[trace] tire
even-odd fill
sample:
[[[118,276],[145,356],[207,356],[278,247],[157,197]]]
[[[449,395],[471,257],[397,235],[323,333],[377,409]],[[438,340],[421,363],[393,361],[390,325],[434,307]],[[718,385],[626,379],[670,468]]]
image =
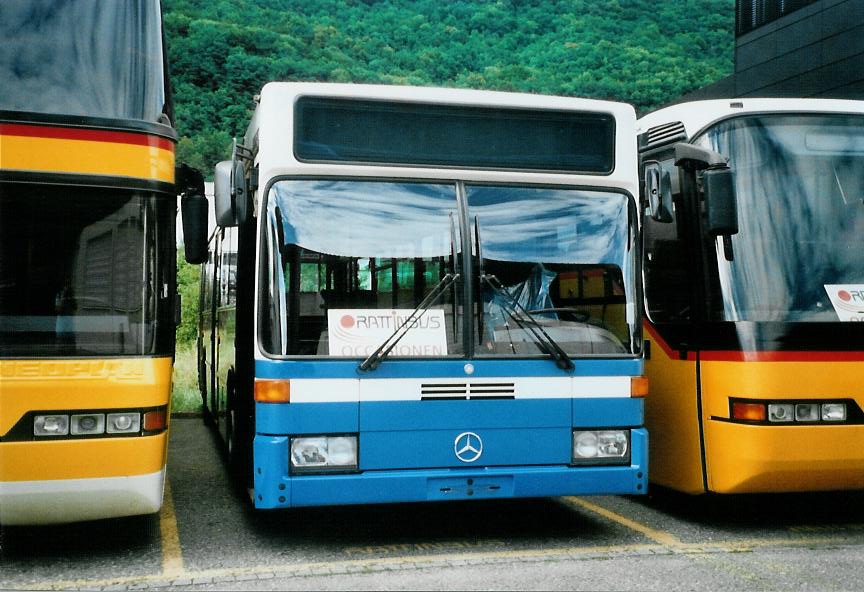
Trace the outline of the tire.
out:
[[[245,489],[251,481],[252,476],[251,467],[251,427],[247,418],[244,414],[238,400],[234,380],[229,380],[228,384],[227,405],[225,417],[226,425],[225,452],[231,477],[237,485]]]

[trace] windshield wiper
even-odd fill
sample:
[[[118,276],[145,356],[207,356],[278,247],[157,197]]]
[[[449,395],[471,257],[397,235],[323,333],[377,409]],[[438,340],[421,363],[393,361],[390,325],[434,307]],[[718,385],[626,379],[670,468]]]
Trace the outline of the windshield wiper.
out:
[[[563,370],[569,371],[574,368],[574,364],[563,348],[547,333],[536,319],[511,295],[505,290],[496,276],[489,274],[481,274],[481,282],[485,282],[497,295],[503,299],[505,306],[502,306],[507,314],[524,330],[529,331],[538,345],[553,358],[557,366]],[[513,348],[512,339],[511,340],[511,348]]]
[[[506,313],[511,318],[524,330],[530,331],[536,343],[555,360],[557,366],[563,370],[570,371],[575,367],[573,362],[560,345],[550,336],[545,331],[539,323],[516,299],[503,289],[499,279],[495,275],[485,273],[483,262],[482,245],[480,237],[479,218],[475,215],[475,245],[477,253],[480,283],[485,282],[509,306],[503,306]],[[512,353],[516,353],[510,330],[509,322],[504,321]],[[480,338],[482,339],[482,310],[479,310],[478,316],[480,320],[478,321]],[[526,327],[525,321],[530,325]]]
[[[375,370],[397,344],[401,340],[428,309],[449,287],[453,283],[460,278],[460,273],[447,273],[433,289],[394,332],[371,354],[358,366],[358,370],[362,371]]]

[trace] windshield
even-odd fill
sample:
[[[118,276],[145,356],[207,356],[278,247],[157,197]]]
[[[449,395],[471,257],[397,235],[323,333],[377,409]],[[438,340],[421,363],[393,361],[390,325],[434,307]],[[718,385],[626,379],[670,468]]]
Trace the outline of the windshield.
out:
[[[568,189],[485,186],[468,186],[466,190],[470,214],[479,227],[479,248],[482,255],[481,274],[495,277],[490,281],[480,281],[481,309],[475,316],[477,332],[478,354],[537,354],[545,349],[529,327],[535,322],[569,355],[632,353],[636,328],[634,299],[635,281],[628,198],[620,194]],[[528,323],[521,317],[528,313]]]
[[[728,156],[734,172],[739,212],[739,233],[731,237],[734,259],[727,262],[722,246],[718,246],[718,263],[724,320],[738,321],[822,322],[864,320],[864,258],[860,257],[864,229],[864,117],[840,115],[762,115],[724,121],[710,129],[696,142]]]
[[[263,322],[262,339],[267,352],[284,355],[310,355],[364,358],[372,353],[394,332],[454,266],[454,247],[458,261],[456,198],[455,185],[319,180],[278,181],[270,191],[267,208],[269,261],[265,310],[270,317]],[[388,356],[436,357],[462,354],[461,321],[461,282],[456,282],[432,303]]]
[[[0,355],[36,357],[171,354],[173,336],[174,204],[170,198],[117,190],[14,184],[0,184]]]
[[[272,185],[267,202],[267,261],[261,329],[262,343],[268,352],[279,355],[310,355],[366,358],[389,338],[449,273],[459,275],[427,308],[387,357],[433,357],[465,355],[464,312],[472,311],[474,350],[478,355],[546,356],[554,347],[537,336],[537,325],[569,355],[632,354],[636,327],[634,299],[635,279],[628,197],[619,194],[567,189],[344,180],[281,180]],[[463,301],[465,274],[461,266],[462,243],[456,194],[464,188],[470,220],[479,222],[471,241],[479,237],[482,262],[475,260],[471,275],[475,300],[469,307]]]
[[[1,0],[0,12],[0,110],[138,120],[157,122],[165,107],[166,95],[160,8],[159,0],[130,0],[105,2],[101,0]]]

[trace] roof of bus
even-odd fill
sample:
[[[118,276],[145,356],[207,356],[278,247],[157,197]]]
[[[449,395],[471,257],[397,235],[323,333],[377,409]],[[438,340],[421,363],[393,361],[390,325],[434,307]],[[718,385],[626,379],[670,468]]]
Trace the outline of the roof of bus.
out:
[[[285,100],[301,95],[367,98],[452,104],[457,105],[487,105],[538,108],[551,108],[569,110],[597,110],[624,114],[630,112],[635,113],[632,106],[626,103],[592,99],[522,93],[455,88],[391,85],[349,84],[302,82],[270,82],[263,87],[261,93],[261,104],[270,99],[281,103]]]
[[[419,179],[458,176],[472,181],[535,182],[586,184],[598,186],[623,187],[632,193],[636,183],[635,109],[630,105],[618,102],[559,96],[449,88],[403,86],[290,82],[272,82],[264,85],[244,142],[249,147],[257,140],[260,149],[258,156],[261,186],[272,176],[291,174],[318,175],[346,174],[348,167],[352,176],[412,176]],[[587,175],[541,171],[532,172],[471,169],[442,176],[442,168],[412,166],[390,167],[377,165],[312,163],[300,162],[293,157],[293,106],[299,96],[350,98],[443,104],[461,106],[488,106],[512,108],[605,113],[615,118],[615,169],[610,175]]]
[[[779,113],[783,112],[806,113],[864,113],[864,101],[832,99],[753,98],[749,99],[733,99],[726,99],[698,101],[681,103],[657,110],[640,118],[637,123],[637,133],[643,133],[656,126],[669,123],[678,122],[683,123],[688,138],[692,137],[710,124],[726,118],[749,113]]]

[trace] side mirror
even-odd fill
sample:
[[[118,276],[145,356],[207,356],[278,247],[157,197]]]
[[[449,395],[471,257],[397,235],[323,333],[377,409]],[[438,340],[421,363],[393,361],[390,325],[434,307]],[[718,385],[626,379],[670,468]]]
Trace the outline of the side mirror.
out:
[[[706,229],[712,236],[730,236],[738,233],[738,221],[737,198],[732,170],[727,165],[708,168],[704,171],[702,180],[703,185],[706,219]]]
[[[202,195],[184,195],[181,199],[181,206],[184,238],[185,260],[191,264],[201,264],[207,261],[208,257],[207,243],[208,231],[207,199]]]
[[[663,170],[659,162],[653,161],[646,161],[644,172],[644,195],[647,200],[650,217],[657,222],[668,223],[674,221],[671,212],[672,195],[670,174]]]
[[[181,209],[185,256],[188,263],[195,264],[204,263],[208,258],[207,248],[208,230],[207,201],[204,195],[204,185],[203,176],[200,172],[184,164],[178,167],[176,174],[177,189],[181,197]]]
[[[235,144],[234,154],[231,160],[218,163],[215,168],[214,178],[215,211],[217,223],[220,227],[231,227],[245,224],[251,215],[251,202],[242,159],[238,155],[238,148]]]
[[[712,150],[698,146],[685,143],[679,143],[674,145],[676,165],[694,172],[702,171],[702,181],[704,196],[704,209],[706,216],[705,231],[711,235],[728,237],[738,233],[737,199],[732,171],[725,156]],[[727,252],[727,258],[731,257],[731,252]]]
[[[219,162],[216,166],[214,172],[214,207],[216,223],[222,228],[236,226],[237,222],[232,197],[232,183],[233,169],[232,160]]]
[[[241,160],[235,157],[232,172],[231,185],[232,183],[234,206],[237,222],[241,226],[245,224],[249,219],[251,215],[250,197],[245,175],[245,169]]]

